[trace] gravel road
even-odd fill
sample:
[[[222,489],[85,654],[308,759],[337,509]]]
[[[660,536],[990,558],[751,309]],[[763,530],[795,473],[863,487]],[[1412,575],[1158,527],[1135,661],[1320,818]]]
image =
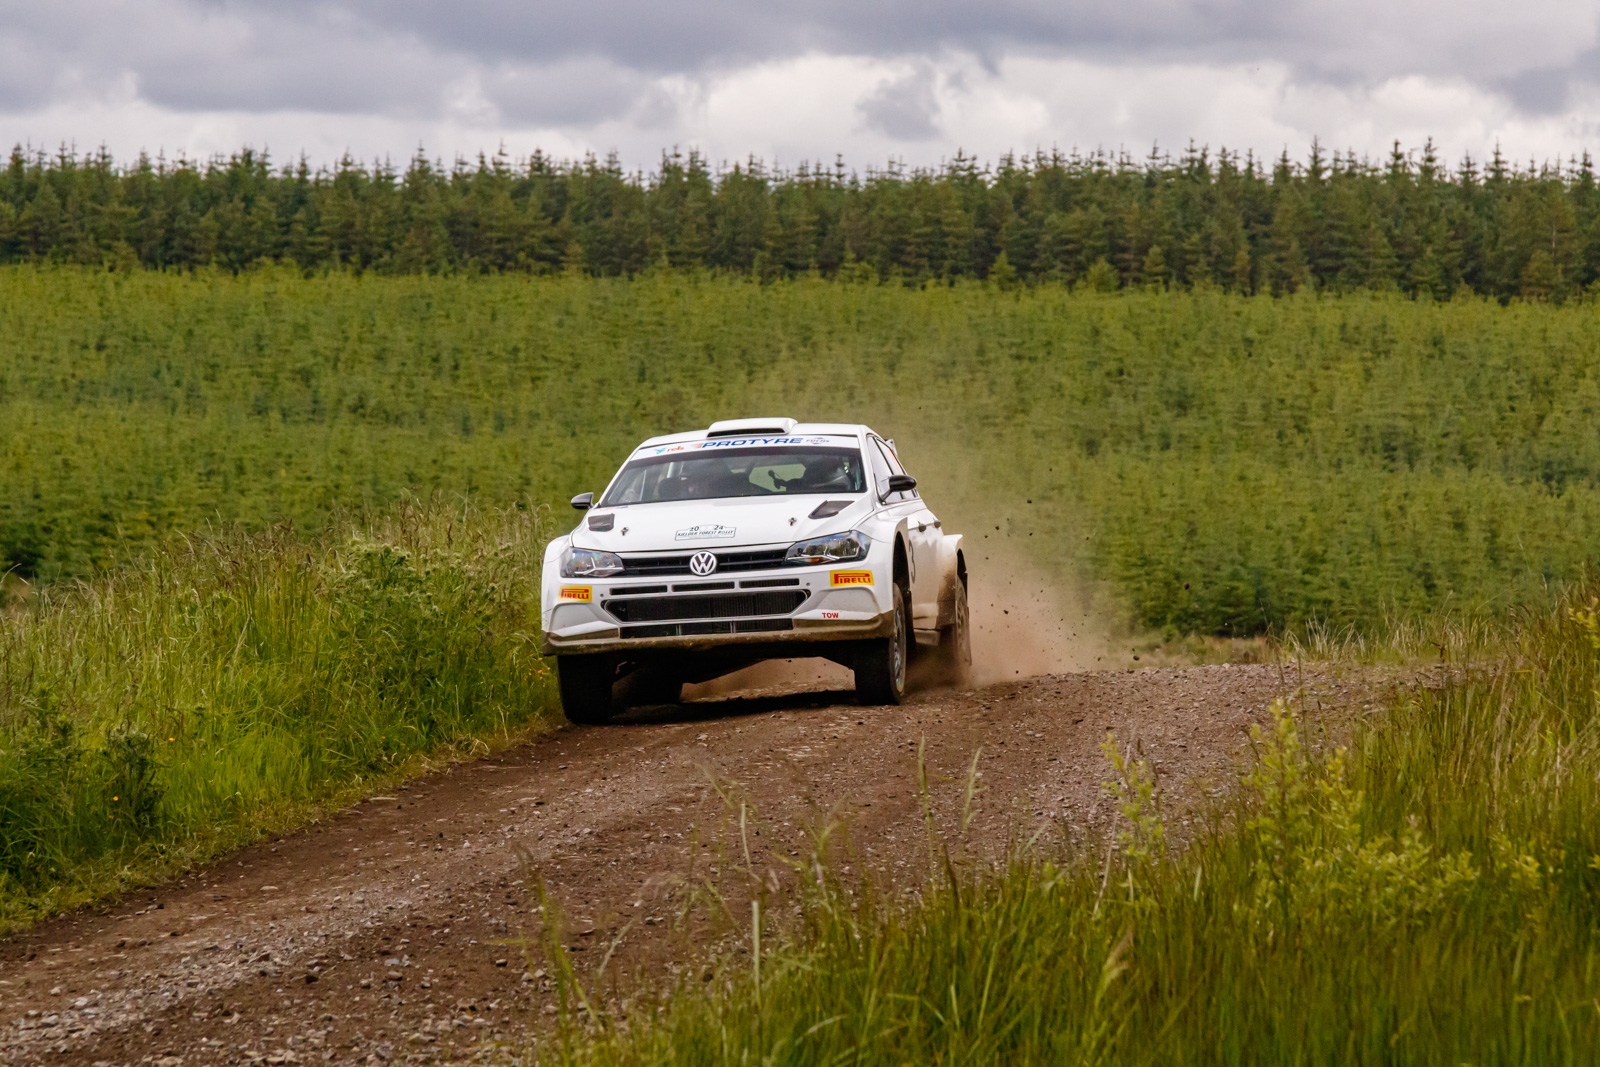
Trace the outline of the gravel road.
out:
[[[233,854],[173,885],[139,894],[106,911],[72,914],[0,944],[0,1062],[7,1064],[157,1065],[454,1062],[491,1054],[554,1010],[549,981],[534,961],[531,974],[518,938],[535,929],[535,886],[541,879],[566,919],[564,939],[581,971],[647,975],[690,965],[711,932],[673,919],[688,883],[752,870],[782,890],[785,861],[804,854],[808,828],[840,819],[854,851],[843,861],[909,885],[927,872],[927,844],[917,787],[917,750],[923,746],[937,818],[946,828],[955,821],[975,750],[981,790],[968,843],[979,854],[998,855],[1010,841],[1039,830],[1069,838],[1106,826],[1112,813],[1099,788],[1108,771],[1100,748],[1107,729],[1138,743],[1159,772],[1180,835],[1186,798],[1226,784],[1251,724],[1263,720],[1272,698],[1298,690],[1309,718],[1331,723],[1377,699],[1384,682],[1253,665],[1106,671],[1047,676],[973,690],[920,692],[898,708],[859,708],[845,691],[751,692],[638,711],[612,727],[562,730],[344,810],[301,832]],[[740,802],[745,804],[749,868],[737,839]]]

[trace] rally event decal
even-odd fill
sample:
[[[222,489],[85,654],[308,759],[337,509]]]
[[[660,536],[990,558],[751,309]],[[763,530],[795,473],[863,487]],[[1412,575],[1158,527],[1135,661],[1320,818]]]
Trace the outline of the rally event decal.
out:
[[[687,528],[678,530],[675,534],[675,541],[695,541],[733,538],[736,534],[736,527],[717,524],[699,524]]]

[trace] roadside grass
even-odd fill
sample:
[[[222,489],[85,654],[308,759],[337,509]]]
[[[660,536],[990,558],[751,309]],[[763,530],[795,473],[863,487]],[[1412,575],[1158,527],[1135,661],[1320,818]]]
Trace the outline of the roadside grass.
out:
[[[1181,849],[1168,840],[1150,770],[1108,738],[1107,787],[1122,814],[1115,838],[1078,854],[1024,848],[994,869],[951,862],[950,842],[935,837],[928,880],[911,899],[849,877],[825,859],[800,866],[802,902],[798,923],[754,925],[711,986],[688,978],[634,1004],[628,1015],[574,1012],[530,1053],[540,1062],[569,1064],[1268,1063],[1590,1064],[1600,1055],[1600,586],[1592,585],[1495,628],[1471,627],[1444,643],[1454,667],[1442,687],[1407,691],[1386,711],[1357,721],[1347,749],[1313,746],[1291,707],[1276,705],[1272,724],[1254,735],[1255,759],[1201,830]],[[552,974],[571,986],[577,976],[557,966]]]
[[[0,929],[73,907],[131,885],[159,878],[426,765],[425,761],[478,751],[558,712],[553,678],[538,649],[537,585],[544,530],[540,514],[411,504],[374,516],[336,518],[316,539],[300,539],[284,526],[251,535],[232,531],[172,540],[140,562],[89,583],[55,583],[0,617]]]
[[[262,530],[281,520],[314,532],[342,507],[384,507],[408,494],[466,496],[488,507],[555,505],[603,483],[638,439],[755,411],[870,422],[893,437],[949,527],[966,532],[973,563],[998,570],[1023,557],[1064,583],[1092,582],[1119,623],[1163,634],[1245,638],[1314,624],[1371,629],[1384,615],[1550,603],[1550,584],[1577,579],[1600,543],[1600,439],[1591,431],[1600,401],[1600,301],[1502,305],[1463,294],[1445,303],[1380,294],[1244,298],[1215,291],[1099,293],[1046,285],[1005,292],[976,282],[918,286],[801,279],[761,286],[745,278],[665,271],[624,278],[303,276],[293,271],[131,273],[17,266],[0,268],[0,560],[37,584],[103,572],[178,533],[221,522]]]

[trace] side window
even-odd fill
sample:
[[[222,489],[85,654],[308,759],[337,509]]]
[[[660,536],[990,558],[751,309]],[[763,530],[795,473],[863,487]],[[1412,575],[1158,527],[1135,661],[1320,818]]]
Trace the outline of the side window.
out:
[[[907,473],[898,459],[895,449],[886,442],[880,442],[892,473],[900,474]],[[917,498],[919,494],[915,489],[901,495],[903,499]]]
[[[914,492],[899,492],[885,496],[889,473],[904,473],[893,453],[880,439],[872,438],[872,452],[875,476],[879,489],[880,498],[893,502],[903,502],[914,498]],[[880,477],[876,477],[880,466],[884,472]]]
[[[888,481],[891,469],[876,439],[872,437],[868,449],[868,461],[870,465],[875,494],[880,501],[888,499]]]

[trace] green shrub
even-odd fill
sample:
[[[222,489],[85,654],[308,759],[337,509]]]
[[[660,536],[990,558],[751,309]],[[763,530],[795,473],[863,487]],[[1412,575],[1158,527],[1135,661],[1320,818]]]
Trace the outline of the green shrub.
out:
[[[26,917],[247,836],[298,809],[395,773],[413,759],[512,732],[555,706],[549,670],[538,652],[537,587],[542,531],[533,515],[402,507],[381,518],[336,521],[317,541],[299,541],[282,530],[192,538],[92,584],[51,587],[24,610],[0,616],[0,923]]]

